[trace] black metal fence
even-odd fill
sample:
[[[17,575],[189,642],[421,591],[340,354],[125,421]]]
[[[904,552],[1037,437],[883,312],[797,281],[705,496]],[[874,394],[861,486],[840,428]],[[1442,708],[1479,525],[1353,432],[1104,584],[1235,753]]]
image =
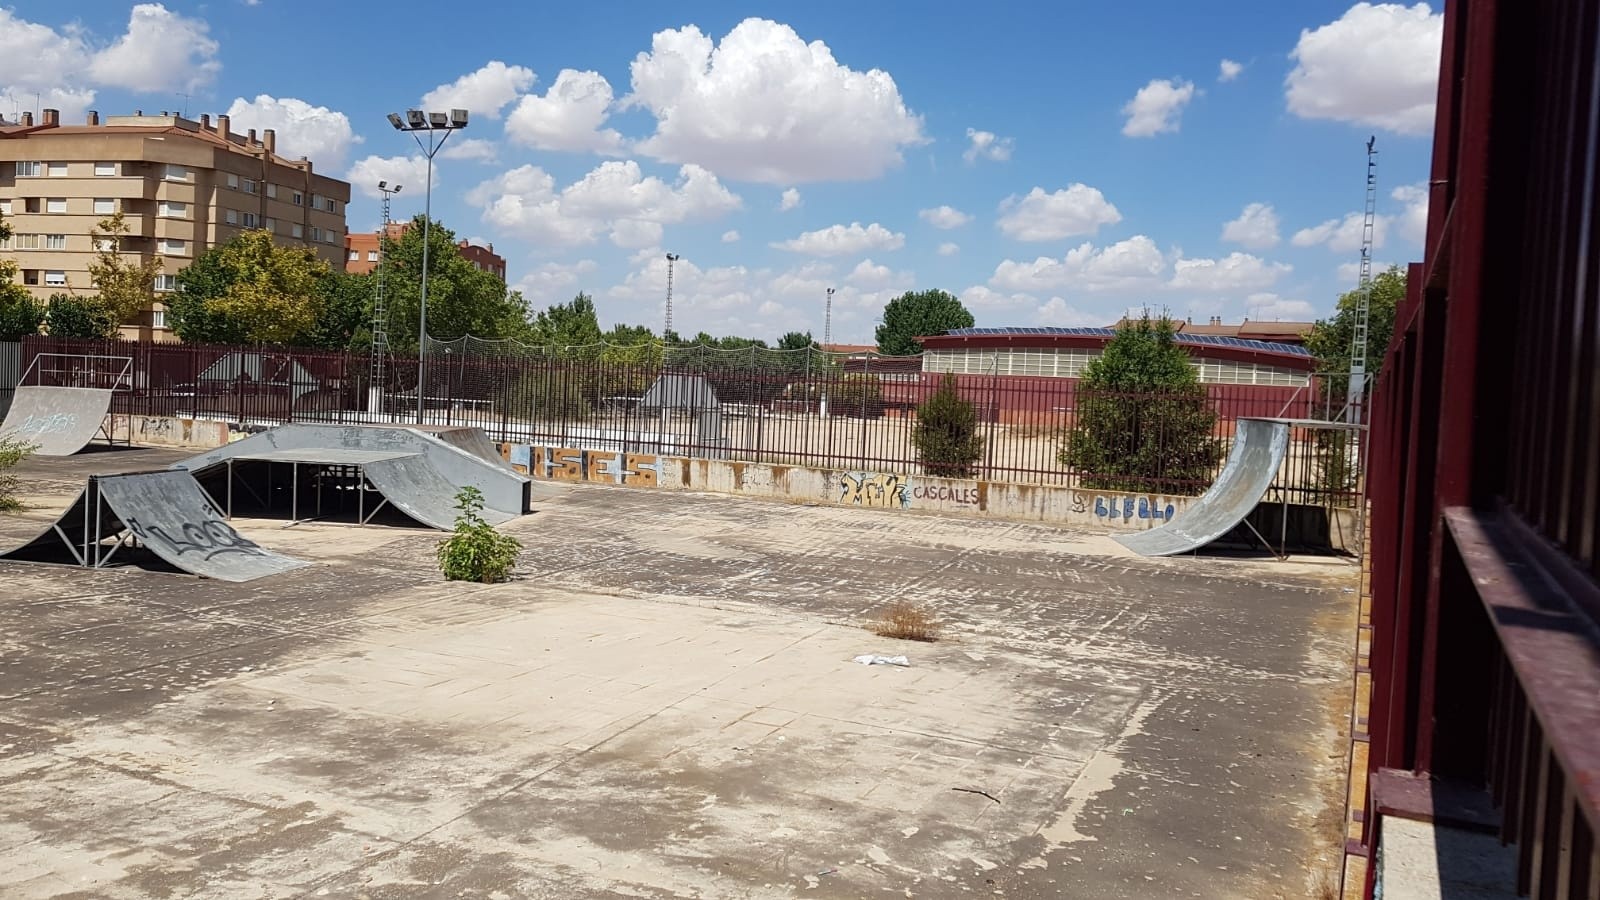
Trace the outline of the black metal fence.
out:
[[[841,356],[817,351],[727,350],[705,347],[598,347],[555,353],[508,343],[432,341],[418,392],[418,358],[387,356],[379,384],[370,354],[162,343],[28,338],[23,354],[93,354],[131,359],[131,389],[117,393],[114,413],[219,419],[252,427],[292,421],[347,423],[413,422],[483,428],[494,440],[783,464],[913,473],[923,471],[914,440],[918,408],[938,389],[944,375],[923,371],[920,357]],[[1064,462],[1067,444],[1088,427],[1079,413],[1092,398],[1077,379],[1002,375],[954,375],[958,394],[975,410],[982,450],[969,475],[990,480],[1110,487]],[[1199,494],[1219,471],[1237,417],[1314,416],[1330,402],[1323,384],[1314,379],[1304,386],[1209,384],[1201,404],[1213,423],[1200,438],[1215,445],[1198,469],[1190,452],[1180,470],[1164,471],[1160,465],[1118,479],[1119,487],[1171,494]],[[1272,499],[1319,505],[1352,505],[1355,496],[1354,449],[1309,429],[1297,429]],[[1107,454],[1120,458],[1177,439],[1173,423],[1156,418],[1120,434],[1098,435]],[[1151,397],[1125,397],[1129,409],[1149,409]]]

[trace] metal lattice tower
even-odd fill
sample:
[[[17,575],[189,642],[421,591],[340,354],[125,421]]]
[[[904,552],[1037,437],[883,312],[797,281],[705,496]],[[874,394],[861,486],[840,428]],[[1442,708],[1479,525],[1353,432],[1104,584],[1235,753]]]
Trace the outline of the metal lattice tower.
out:
[[[826,348],[832,344],[831,335],[831,309],[833,296],[836,290],[831,287],[826,289],[825,321],[823,347]]]
[[[382,399],[386,381],[385,365],[388,352],[386,295],[385,286],[385,254],[384,247],[387,240],[391,215],[391,197],[400,191],[402,186],[388,187],[384,182],[380,182],[379,189],[382,195],[382,224],[379,232],[378,259],[375,269],[375,293],[373,309],[372,334],[371,383],[373,392],[372,411],[382,413]]]
[[[1366,187],[1359,279],[1356,298],[1355,322],[1353,328],[1347,397],[1346,418],[1352,424],[1360,424],[1367,378],[1367,355],[1372,275],[1372,258],[1375,224],[1375,211],[1377,193],[1375,135],[1368,140]]]
[[[667,265],[667,276],[665,318],[663,336],[664,340],[668,333],[672,332],[672,327],[673,310],[672,306],[673,272],[674,264],[681,256],[671,253],[666,253]]]

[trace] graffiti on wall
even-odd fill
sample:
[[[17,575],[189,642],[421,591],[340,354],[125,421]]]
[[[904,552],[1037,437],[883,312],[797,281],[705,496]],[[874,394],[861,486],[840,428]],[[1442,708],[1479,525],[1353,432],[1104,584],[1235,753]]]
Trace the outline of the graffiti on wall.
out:
[[[840,494],[838,500],[839,504],[881,508],[910,508],[912,496],[912,486],[908,477],[902,475],[885,473],[848,472],[841,473],[839,482]]]
[[[912,490],[912,495],[915,499],[969,506],[978,506],[980,502],[980,490],[975,487],[953,487],[941,485],[917,485]]]
[[[1093,511],[1095,516],[1102,519],[1141,520],[1153,520],[1165,521],[1170,520],[1176,514],[1176,505],[1165,498],[1144,496],[1115,496],[1095,495],[1093,499]],[[1073,507],[1077,506],[1077,497]]]
[[[659,483],[660,464],[657,455],[599,451],[520,444],[502,445],[502,455],[517,472],[530,475],[536,479],[575,482],[588,482],[631,486],[654,487]]]

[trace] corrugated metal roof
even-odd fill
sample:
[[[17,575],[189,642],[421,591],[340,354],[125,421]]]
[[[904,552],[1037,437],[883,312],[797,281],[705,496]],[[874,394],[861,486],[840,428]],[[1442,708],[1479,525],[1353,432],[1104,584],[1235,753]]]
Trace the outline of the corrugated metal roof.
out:
[[[1076,336],[1111,338],[1116,335],[1115,329],[1100,327],[1040,327],[963,328],[946,331],[947,336]],[[1191,334],[1180,332],[1174,336],[1177,343],[1201,346],[1216,346],[1276,353],[1301,357],[1312,356],[1306,348],[1290,344],[1212,335]]]

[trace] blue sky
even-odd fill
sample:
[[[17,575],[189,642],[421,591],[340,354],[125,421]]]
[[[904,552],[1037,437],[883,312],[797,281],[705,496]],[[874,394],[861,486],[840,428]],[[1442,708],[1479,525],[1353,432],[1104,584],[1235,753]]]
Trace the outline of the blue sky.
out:
[[[23,2],[0,7],[0,114],[54,104],[73,123],[88,109],[233,113],[233,130],[277,128],[280,152],[309,155],[322,171],[352,180],[351,229],[377,226],[376,180],[402,181],[396,217],[421,211],[423,178],[414,143],[388,126],[384,114],[420,104],[470,107],[473,123],[436,160],[434,214],[460,235],[492,243],[507,258],[510,280],[537,306],[591,292],[604,319],[661,326],[666,251],[675,252],[675,327],[771,338],[791,329],[821,333],[825,289],[835,287],[834,340],[868,342],[884,302],[906,289],[942,288],[961,295],[983,326],[1108,324],[1129,308],[1167,309],[1178,315],[1296,319],[1322,316],[1355,280],[1366,137],[1379,137],[1379,263],[1419,259],[1441,16],[1426,5],[1250,2],[1200,4],[1179,0],[971,5],[837,3],[481,4],[446,22],[437,4],[220,0],[204,3]]]

